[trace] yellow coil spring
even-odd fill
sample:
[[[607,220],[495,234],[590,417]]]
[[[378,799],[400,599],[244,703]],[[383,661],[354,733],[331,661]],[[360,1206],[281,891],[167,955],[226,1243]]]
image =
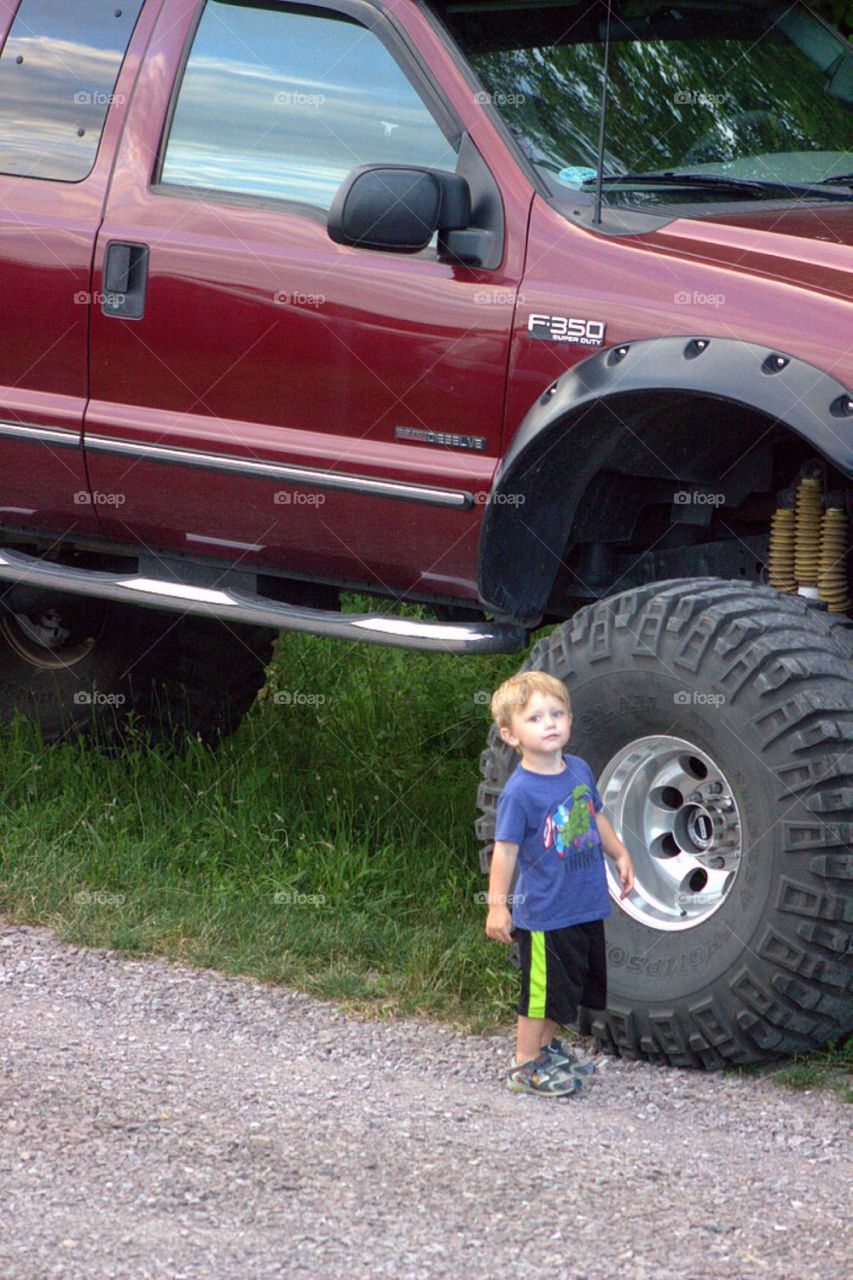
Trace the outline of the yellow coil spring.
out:
[[[789,592],[796,592],[797,585],[794,573],[794,512],[792,508],[778,508],[772,517],[769,543],[768,562],[770,584],[779,590]]]
[[[847,552],[847,517],[841,508],[828,508],[821,514],[821,481],[815,478],[804,478],[796,490],[796,509],[778,507],[771,520],[768,555],[768,577],[770,584],[780,591],[793,592],[800,586],[817,587],[818,597],[826,603],[829,612],[845,612],[850,606],[845,560]]]
[[[817,478],[805,477],[797,487],[795,510],[794,573],[799,586],[816,586],[818,577],[820,548],[821,492],[821,481]]]
[[[830,612],[845,612],[850,604],[845,564],[847,545],[847,520],[844,511],[838,508],[828,508],[824,511],[821,528],[818,582],[819,598],[826,602]]]

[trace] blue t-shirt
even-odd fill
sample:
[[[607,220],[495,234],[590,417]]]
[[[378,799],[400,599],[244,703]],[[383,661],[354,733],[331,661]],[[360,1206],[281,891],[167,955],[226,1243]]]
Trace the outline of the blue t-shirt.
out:
[[[518,874],[513,891],[512,916],[514,926],[527,930],[551,930],[608,916],[611,910],[602,847],[594,815],[603,807],[590,766],[578,756],[564,755],[566,767],[561,773],[545,775],[528,770],[519,762],[504,787],[497,803],[495,839],[519,844]]]

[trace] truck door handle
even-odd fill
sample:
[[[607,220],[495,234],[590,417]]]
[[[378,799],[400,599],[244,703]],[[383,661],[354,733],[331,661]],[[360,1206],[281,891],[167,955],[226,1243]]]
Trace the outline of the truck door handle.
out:
[[[147,279],[149,247],[143,244],[112,242],[107,245],[103,278],[103,290],[101,298],[101,308],[104,315],[128,318],[139,318],[143,317]]]

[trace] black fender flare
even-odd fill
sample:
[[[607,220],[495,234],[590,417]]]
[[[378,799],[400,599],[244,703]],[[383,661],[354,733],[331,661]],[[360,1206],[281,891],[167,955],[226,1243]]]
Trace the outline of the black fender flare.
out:
[[[658,403],[662,410],[685,397],[712,398],[750,408],[796,433],[843,474],[853,476],[853,393],[837,379],[789,353],[731,338],[668,336],[631,342],[599,351],[569,369],[537,399],[520,424],[496,472],[483,517],[478,548],[478,585],[481,599],[488,608],[532,627],[541,619],[584,490],[626,437],[631,416]]]

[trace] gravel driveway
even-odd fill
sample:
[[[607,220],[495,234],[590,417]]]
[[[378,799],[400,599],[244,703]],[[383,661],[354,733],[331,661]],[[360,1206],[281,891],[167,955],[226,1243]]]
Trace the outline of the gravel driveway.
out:
[[[3,1045],[0,1126],[1,1280],[129,1280],[392,1277],[491,1278],[514,1274],[606,1280],[745,1277],[845,1280],[852,1273],[848,1154],[844,1134],[849,1108],[829,1093],[794,1094],[763,1078],[732,1078],[597,1058],[600,1070],[587,1094],[559,1102],[509,1094],[500,1079],[511,1047],[509,1034],[480,1039],[417,1023],[362,1021],[299,993],[157,960],[122,958],[108,951],[61,944],[50,930],[0,922],[0,1033]]]

